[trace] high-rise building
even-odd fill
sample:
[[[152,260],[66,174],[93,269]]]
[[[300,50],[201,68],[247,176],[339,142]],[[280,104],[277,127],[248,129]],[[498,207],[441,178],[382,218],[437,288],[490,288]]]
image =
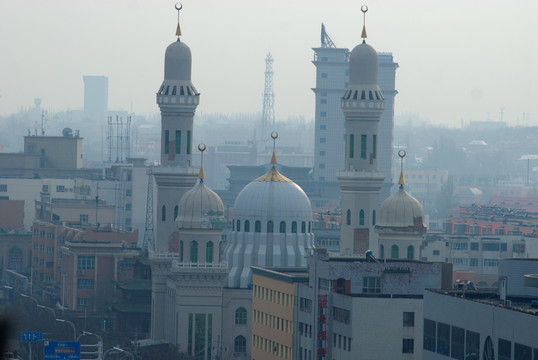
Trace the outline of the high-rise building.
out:
[[[344,146],[345,124],[344,115],[340,106],[341,98],[348,86],[349,76],[349,49],[337,47],[327,33],[322,23],[321,38],[321,46],[314,49],[314,58],[313,62],[316,67],[316,87],[312,89],[315,94],[315,134],[314,167],[313,171],[314,181],[319,182],[321,198],[332,198],[336,192],[330,190],[337,188],[336,171],[344,169]],[[385,173],[385,177],[380,196],[380,203],[390,195],[391,182],[394,99],[397,92],[395,88],[395,72],[399,65],[393,61],[392,53],[378,53],[379,70],[378,75],[378,84],[385,98],[385,108],[382,114],[379,127],[378,162],[379,170]]]
[[[378,152],[379,124],[384,107],[384,98],[378,85],[378,55],[374,48],[365,42],[366,32],[363,28],[363,42],[354,48],[350,54],[349,69],[349,85],[341,100],[342,109],[345,117],[345,169],[337,172],[337,177],[341,190],[341,202],[342,214],[340,244],[340,252],[346,254],[363,253],[370,248],[377,252],[377,237],[374,231],[376,220],[376,213],[379,203],[379,192],[385,175],[378,170]]]
[[[106,117],[108,109],[108,77],[104,76],[83,76],[84,86],[84,116],[98,123],[106,120]]]

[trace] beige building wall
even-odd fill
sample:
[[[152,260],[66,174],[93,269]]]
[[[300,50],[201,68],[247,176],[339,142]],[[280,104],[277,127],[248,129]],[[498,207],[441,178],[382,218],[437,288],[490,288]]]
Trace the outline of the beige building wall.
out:
[[[24,136],[24,153],[41,156],[39,168],[73,169],[78,169],[82,168],[82,138],[78,137],[48,136]]]

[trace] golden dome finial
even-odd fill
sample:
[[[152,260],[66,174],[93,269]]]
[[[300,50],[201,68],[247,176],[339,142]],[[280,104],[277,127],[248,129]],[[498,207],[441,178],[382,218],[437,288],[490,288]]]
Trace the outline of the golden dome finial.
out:
[[[180,36],[182,35],[180,25],[179,17],[179,13],[182,8],[182,4],[180,3],[176,3],[175,6],[176,11],[177,9],[178,15],[178,21],[176,30],[176,34],[174,35],[178,36],[178,41]]]
[[[273,152],[271,160],[271,163],[273,166],[277,164],[277,162],[275,152],[275,146],[276,140],[278,137],[278,133],[275,131],[274,130],[271,134],[271,138],[273,139]]]
[[[204,171],[203,168],[203,153],[206,149],[206,145],[204,144],[199,144],[198,147],[198,149],[201,153],[201,164],[199,173],[198,177],[202,182],[205,177]]]
[[[363,27],[361,35],[361,37],[363,40],[364,43],[366,38],[367,38],[367,34],[365,24],[365,17],[367,10],[368,12],[368,8],[366,5],[362,5],[364,6],[361,6],[361,10],[363,13]]]
[[[403,160],[406,155],[406,151],[404,150],[400,150],[398,153],[399,158],[400,156],[401,162],[401,172],[399,180],[399,182],[398,182],[401,188],[402,188],[405,183],[405,181],[403,171]]]

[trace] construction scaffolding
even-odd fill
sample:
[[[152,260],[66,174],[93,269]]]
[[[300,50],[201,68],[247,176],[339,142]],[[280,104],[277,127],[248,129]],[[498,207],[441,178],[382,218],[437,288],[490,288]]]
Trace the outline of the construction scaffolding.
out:
[[[131,157],[130,153],[131,147],[130,131],[131,117],[127,116],[125,120],[120,116],[113,117],[109,115],[108,120],[107,142],[108,148],[108,162],[122,163],[126,161],[127,158]]]

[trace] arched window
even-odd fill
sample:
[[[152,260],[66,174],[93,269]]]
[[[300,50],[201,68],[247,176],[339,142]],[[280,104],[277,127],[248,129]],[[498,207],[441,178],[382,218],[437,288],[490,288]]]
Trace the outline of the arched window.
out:
[[[180,239],[179,246],[179,252],[180,262],[183,262],[184,256],[184,242],[181,240]]]
[[[303,221],[301,224],[301,232],[304,233],[306,232],[306,223]]]
[[[292,233],[297,233],[297,223],[298,222],[294,221],[292,223]]]
[[[206,263],[212,263],[213,261],[213,243],[214,242],[210,241],[206,244]]]
[[[246,338],[240,335],[234,339],[234,354],[245,354],[246,352]]]
[[[255,232],[260,233],[261,231],[261,221],[257,220],[255,223]]]
[[[350,225],[351,223],[351,211],[348,209],[346,213],[346,225]]]
[[[384,245],[380,245],[380,258],[384,258],[385,257],[384,250]]]
[[[285,233],[286,231],[286,223],[285,221],[281,221],[280,224],[280,233]]]
[[[240,224],[240,220],[237,220],[236,224],[236,228],[238,232],[241,231]]]
[[[312,232],[311,231],[311,226],[312,224],[310,220],[308,223],[308,233]]]
[[[408,245],[407,252],[407,258],[409,259],[413,259],[414,257],[414,248],[411,244],[409,247]]]
[[[267,224],[267,233],[273,233],[273,221],[268,221]]]
[[[177,204],[174,208],[174,222],[177,218],[178,214],[178,206]]]
[[[162,221],[166,221],[166,207],[167,206],[163,205],[161,211],[161,219]]]
[[[249,232],[250,230],[250,224],[249,220],[246,220],[244,224],[244,232]]]
[[[247,323],[247,312],[245,308],[244,307],[240,307],[236,310],[235,315],[235,324],[244,325],[248,324]]]
[[[393,245],[391,248],[391,258],[395,259],[399,258],[399,249],[397,245]]]
[[[359,225],[364,225],[365,219],[364,209],[363,211],[361,208],[359,215]]]
[[[377,211],[373,210],[372,215],[372,225],[375,226],[376,222],[376,212]]]
[[[236,221],[232,220],[232,230],[235,231],[235,222]]]
[[[191,241],[190,246],[190,262],[195,263],[199,262],[198,261],[198,245],[196,241]]]

